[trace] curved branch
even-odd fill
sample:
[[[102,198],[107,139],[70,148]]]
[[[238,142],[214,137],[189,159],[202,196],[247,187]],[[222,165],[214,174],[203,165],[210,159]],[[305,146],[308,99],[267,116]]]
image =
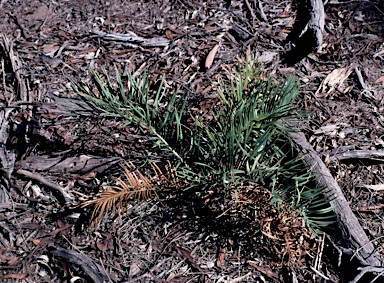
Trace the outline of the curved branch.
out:
[[[381,266],[382,259],[371,242],[368,238],[360,224],[357,218],[353,213],[341,189],[331,174],[326,166],[306,139],[303,133],[297,131],[287,133],[292,145],[298,152],[302,154],[302,159],[305,164],[317,178],[316,180],[319,186],[324,187],[324,192],[333,208],[338,220],[338,226],[343,234],[344,241],[352,248],[357,251],[356,256],[362,265],[369,266]],[[289,127],[294,128],[291,124]]]

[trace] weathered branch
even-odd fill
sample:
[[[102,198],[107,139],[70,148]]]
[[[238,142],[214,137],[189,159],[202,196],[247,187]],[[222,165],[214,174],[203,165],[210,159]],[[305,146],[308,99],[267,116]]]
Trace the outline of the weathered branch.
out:
[[[66,174],[70,173],[79,174],[85,174],[91,172],[102,172],[108,168],[120,162],[121,158],[117,157],[113,157],[107,158],[100,157],[87,155],[83,155],[68,157],[53,157],[44,155],[38,156],[31,155],[22,160],[17,163],[19,167],[25,170],[32,171],[46,171]]]
[[[112,41],[127,45],[131,47],[135,48],[139,46],[156,47],[165,47],[169,45],[169,40],[165,38],[158,37],[152,38],[146,38],[138,36],[132,32],[128,33],[129,34],[113,33],[114,32],[107,33],[95,30],[91,30],[90,32],[98,36],[107,41]]]
[[[319,53],[323,40],[323,33],[325,22],[324,8],[322,0],[298,0],[298,7],[296,19],[291,32],[286,39],[287,47],[287,51],[283,58],[283,62],[289,65],[293,65],[301,60],[316,49]]]
[[[384,151],[382,150],[353,150],[351,151],[347,151],[335,154],[335,155],[331,157],[331,160],[339,160],[358,159],[362,159],[379,160],[384,161]]]
[[[324,8],[322,0],[307,0],[308,4],[309,16],[309,20],[306,29],[311,32],[314,40],[315,46],[313,47],[318,47],[319,50],[322,44],[323,38],[322,34],[324,30],[325,21]]]
[[[381,259],[374,246],[365,233],[358,220],[351,210],[345,197],[341,189],[323,162],[301,132],[297,131],[293,132],[289,132],[289,137],[294,148],[302,155],[302,159],[305,164],[317,178],[316,180],[319,186],[324,187],[324,191],[329,200],[330,203],[333,208],[338,220],[338,226],[343,234],[344,240],[349,246],[357,251],[356,256],[362,265],[369,266],[381,266]]]
[[[93,282],[98,283],[107,282],[112,282],[110,279],[110,275],[104,270],[97,265],[93,260],[84,254],[81,253],[74,250],[70,250],[51,244],[48,246],[48,250],[54,255],[58,257],[66,259],[68,261],[81,267],[87,275],[91,278]]]
[[[64,188],[51,181],[48,180],[39,174],[35,172],[31,172],[23,169],[19,169],[15,172],[17,173],[37,181],[61,194],[64,199],[66,203],[69,203],[73,200],[71,196],[67,192]]]

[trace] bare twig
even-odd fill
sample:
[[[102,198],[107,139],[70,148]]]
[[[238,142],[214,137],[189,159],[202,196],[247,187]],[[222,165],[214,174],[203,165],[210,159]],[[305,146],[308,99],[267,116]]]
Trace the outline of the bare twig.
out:
[[[383,54],[384,54],[384,49],[379,51],[373,55],[373,58],[380,57],[382,59],[384,58],[380,56]]]
[[[246,5],[252,17],[253,21],[257,20],[256,19],[256,15],[255,15],[251,6],[248,0],[245,0]]]
[[[268,20],[264,12],[262,4],[260,0],[253,0],[254,4],[257,9],[257,11],[260,17],[263,21],[268,22]]]
[[[323,274],[318,270],[311,266],[310,265],[310,269],[315,272],[315,273],[321,277],[326,280],[330,280],[330,278],[329,278]]]
[[[340,267],[342,262],[343,248],[338,247],[331,238],[327,234],[327,238],[331,243],[335,250],[336,249],[338,253],[338,265],[336,266]]]
[[[349,1],[329,1],[329,4],[332,5],[345,5],[349,3],[356,2],[364,2],[368,3],[376,8],[376,9],[380,14],[384,15],[384,13],[373,1],[367,0],[353,0]]]
[[[321,265],[321,260],[323,252],[325,239],[325,234],[323,234],[321,241],[321,245],[318,246],[318,252],[316,256],[315,262],[313,268],[311,265],[311,269],[313,270],[319,275],[324,278],[324,275],[320,273]],[[315,277],[312,278],[315,279]],[[328,278],[327,280],[329,280]]]
[[[362,185],[358,185],[358,186],[366,188],[370,190],[376,191],[376,192],[380,191],[384,191],[384,184],[371,185],[367,185],[363,184]]]
[[[355,70],[357,76],[360,84],[363,89],[362,93],[365,97],[371,101],[375,101],[376,91],[369,87],[367,85],[365,82],[359,69],[358,66],[355,66],[354,70]]]
[[[41,175],[35,172],[31,172],[23,169],[19,169],[15,172],[21,175],[25,176],[29,178],[37,181],[44,185],[49,187],[60,193],[64,198],[66,202],[70,202],[72,201],[72,197],[66,192],[64,188],[46,179]]]
[[[237,278],[233,279],[230,281],[228,282],[232,283],[235,283],[240,282],[244,280],[248,277],[252,276],[252,272],[248,272],[248,273],[244,275]]]
[[[370,272],[375,273],[379,273],[379,276],[383,275],[384,269],[383,267],[377,267],[367,266],[365,267],[361,267],[357,269],[360,270],[360,273],[351,281],[348,283],[357,283],[366,273]],[[373,282],[375,281],[370,281]]]

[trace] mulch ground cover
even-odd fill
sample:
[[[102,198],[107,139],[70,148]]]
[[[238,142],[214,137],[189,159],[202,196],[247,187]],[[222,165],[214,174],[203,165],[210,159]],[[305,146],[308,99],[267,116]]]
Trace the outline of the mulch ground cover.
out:
[[[304,227],[301,218],[284,206],[278,211],[269,203],[269,195],[260,188],[240,188],[229,204],[221,205],[221,196],[212,192],[200,197],[195,194],[177,190],[163,191],[151,201],[131,201],[126,211],[106,215],[95,228],[90,223],[91,210],[75,205],[96,195],[103,187],[113,184],[113,177],[122,177],[120,163],[124,160],[139,166],[147,161],[150,147],[140,132],[126,125],[121,120],[93,113],[74,93],[70,83],[90,80],[89,70],[105,70],[113,76],[116,67],[125,79],[129,73],[137,75],[147,72],[153,82],[163,77],[166,84],[188,93],[190,111],[208,120],[218,101],[217,88],[220,80],[251,56],[263,66],[263,70],[277,80],[288,75],[296,75],[302,86],[296,106],[311,111],[312,122],[302,130],[338,182],[365,231],[380,253],[384,253],[383,222],[384,169],[382,152],[384,145],[384,6],[382,1],[330,1],[324,4],[326,16],[323,44],[319,51],[300,58],[288,41],[301,2],[249,0],[241,1],[118,1],[32,1],[2,0],[0,4],[0,97],[1,105],[0,152],[3,168],[0,193],[0,277],[3,282],[347,282],[355,276],[355,272],[345,272],[349,263],[338,264],[338,240],[324,236],[316,237]],[[372,154],[362,156],[352,155],[358,149]],[[160,162],[164,157],[155,151],[150,153]]]

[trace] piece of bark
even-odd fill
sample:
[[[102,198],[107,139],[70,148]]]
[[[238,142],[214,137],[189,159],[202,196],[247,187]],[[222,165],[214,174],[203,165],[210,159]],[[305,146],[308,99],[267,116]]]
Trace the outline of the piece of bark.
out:
[[[319,186],[324,188],[324,192],[333,208],[338,221],[338,226],[343,234],[344,241],[352,248],[356,251],[356,256],[362,265],[367,266],[381,266],[381,259],[373,244],[368,238],[360,224],[357,218],[353,213],[349,206],[347,201],[341,189],[323,162],[309,143],[303,133],[296,131],[288,132],[288,135],[294,148],[302,155],[303,162],[316,177],[316,181]],[[287,125],[292,128],[292,125]]]
[[[73,250],[69,250],[57,246],[51,245],[47,247],[53,255],[63,258],[74,264],[79,265],[90,278],[96,283],[110,282],[110,277],[105,271],[101,269],[93,262],[91,258],[90,258],[85,255]]]
[[[229,31],[235,38],[236,40],[240,40],[245,41],[251,38],[252,36],[252,34],[247,30],[243,27],[238,25],[239,24],[234,23],[233,24],[230,30]]]
[[[11,40],[4,34],[2,34],[0,45],[0,53],[4,53],[4,60],[9,60],[10,64],[9,70],[2,70],[13,74],[16,80],[16,85],[13,92],[18,94],[18,97],[15,96],[7,97],[6,105],[1,108],[0,115],[0,160],[3,170],[7,173],[7,177],[10,177],[13,171],[16,156],[15,151],[7,150],[6,146],[9,135],[9,116],[12,111],[28,103],[31,99],[29,96],[25,77],[27,77],[24,73],[25,69],[21,60],[13,49],[13,40]],[[18,99],[20,101],[13,102]]]
[[[7,172],[2,169],[0,169],[0,204],[6,204],[10,203],[8,193],[9,195],[10,183],[10,182],[7,175]]]
[[[7,142],[9,135],[9,116],[13,108],[9,109],[5,108],[0,111],[0,161],[2,168],[6,173],[8,178],[10,177],[13,171],[16,155],[14,151],[7,150],[6,147]]]
[[[26,70],[23,63],[17,54],[16,55],[13,49],[13,40],[8,39],[8,37],[4,34],[2,34],[2,48],[5,52],[7,58],[10,60],[11,64],[12,71],[16,79],[17,85],[16,89],[18,96],[13,98],[14,100],[18,100],[31,103],[32,99],[29,95],[25,77],[29,77],[24,74]]]

